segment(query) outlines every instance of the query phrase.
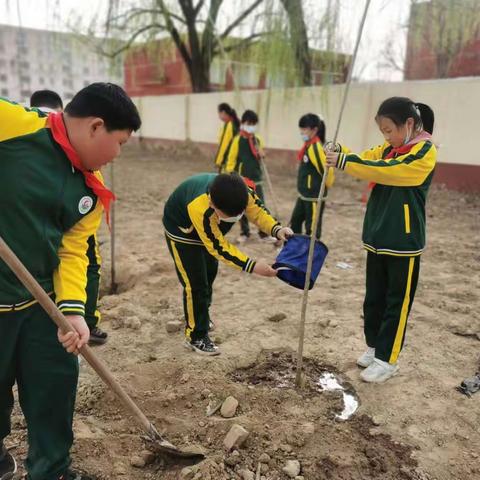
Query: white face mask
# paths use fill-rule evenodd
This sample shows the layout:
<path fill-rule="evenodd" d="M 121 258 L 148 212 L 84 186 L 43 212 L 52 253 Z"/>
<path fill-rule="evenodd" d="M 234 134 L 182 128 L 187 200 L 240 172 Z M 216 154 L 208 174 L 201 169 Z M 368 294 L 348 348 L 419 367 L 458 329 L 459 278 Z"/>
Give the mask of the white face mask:
<path fill-rule="evenodd" d="M 256 132 L 256 125 L 242 125 L 243 130 L 247 132 L 248 133 L 252 134 Z"/>
<path fill-rule="evenodd" d="M 235 223 L 238 221 L 243 217 L 244 213 L 243 211 L 242 213 L 238 215 L 233 217 L 221 218 L 219 219 L 223 222 L 231 223 Z"/>
<path fill-rule="evenodd" d="M 413 129 L 411 130 L 409 130 L 407 126 L 407 134 L 404 140 L 404 145 L 408 144 L 412 137 Z"/>

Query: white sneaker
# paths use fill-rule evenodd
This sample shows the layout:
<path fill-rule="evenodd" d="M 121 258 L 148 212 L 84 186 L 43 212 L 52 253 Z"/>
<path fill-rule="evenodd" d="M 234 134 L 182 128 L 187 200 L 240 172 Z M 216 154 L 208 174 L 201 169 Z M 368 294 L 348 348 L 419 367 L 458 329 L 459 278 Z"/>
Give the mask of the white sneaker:
<path fill-rule="evenodd" d="M 249 237 L 245 235 L 241 235 L 236 239 L 236 243 L 241 244 L 243 244 L 247 242 L 248 238 Z"/>
<path fill-rule="evenodd" d="M 366 351 L 357 359 L 357 365 L 363 368 L 366 368 L 370 366 L 374 360 L 375 356 L 375 348 L 369 347 L 368 347 Z"/>
<path fill-rule="evenodd" d="M 363 381 L 371 383 L 381 383 L 387 380 L 393 376 L 397 373 L 399 368 L 397 364 L 390 364 L 374 357 L 374 361 L 366 369 L 361 372 L 360 376 Z"/>

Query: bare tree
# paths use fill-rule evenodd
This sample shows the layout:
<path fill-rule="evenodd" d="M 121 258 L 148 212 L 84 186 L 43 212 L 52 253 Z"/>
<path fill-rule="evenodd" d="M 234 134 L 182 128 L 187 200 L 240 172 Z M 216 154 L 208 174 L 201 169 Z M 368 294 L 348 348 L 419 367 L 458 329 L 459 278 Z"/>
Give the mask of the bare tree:
<path fill-rule="evenodd" d="M 109 0 L 109 6 L 107 18 L 104 26 L 107 33 L 116 36 L 128 34 L 120 47 L 105 53 L 113 57 L 129 49 L 137 40 L 157 38 L 159 34 L 169 35 L 179 52 L 188 72 L 192 86 L 193 92 L 206 92 L 210 90 L 210 69 L 213 59 L 221 54 L 245 47 L 266 33 L 257 30 L 237 41 L 230 39 L 246 19 L 254 13 L 264 0 L 252 0 L 222 31 L 218 31 L 218 16 L 224 0 L 210 0 L 209 4 L 203 0 L 179 0 L 175 3 L 169 3 L 165 0 L 152 0 L 144 1 L 142 6 L 131 6 L 118 14 L 118 0 Z"/>

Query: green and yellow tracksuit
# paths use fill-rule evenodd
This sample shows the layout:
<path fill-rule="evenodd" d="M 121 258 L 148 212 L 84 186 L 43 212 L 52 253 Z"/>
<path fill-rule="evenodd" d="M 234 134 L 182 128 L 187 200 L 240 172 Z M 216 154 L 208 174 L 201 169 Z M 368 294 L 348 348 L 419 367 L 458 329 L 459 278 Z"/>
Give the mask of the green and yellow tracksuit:
<path fill-rule="evenodd" d="M 363 227 L 363 243 L 367 253 L 366 294 L 364 302 L 365 335 L 368 346 L 376 349 L 375 357 L 394 365 L 403 346 L 408 316 L 414 299 L 420 269 L 420 256 L 425 247 L 426 232 L 425 203 L 434 172 L 436 161 L 436 149 L 431 140 L 423 140 L 413 145 L 408 153 L 396 155 L 387 159 L 393 148 L 386 143 L 366 151 L 359 155 L 340 153 L 337 164 L 338 168 L 357 178 L 376 182 L 368 202 Z"/>
<path fill-rule="evenodd" d="M 262 160 L 259 155 L 263 148 L 263 142 L 259 136 L 252 134 L 248 135 L 242 131 L 242 133 L 234 137 L 231 144 L 225 170 L 227 173 L 236 172 L 243 177 L 247 178 L 255 183 L 255 190 L 262 203 L 265 202 L 263 186 L 263 174 L 261 164 Z M 250 237 L 249 219 L 245 216 L 240 220 L 241 234 Z M 265 236 L 262 232 L 261 236 Z"/>
<path fill-rule="evenodd" d="M 224 168 L 227 161 L 229 151 L 231 143 L 238 130 L 235 125 L 233 121 L 229 121 L 224 123 L 220 130 L 219 136 L 218 147 L 215 159 L 215 165 L 219 172 L 223 171 Z"/>
<path fill-rule="evenodd" d="M 103 207 L 91 189 L 86 186 L 83 174 L 75 169 L 62 149 L 54 140 L 43 113 L 0 99 L 0 177 L 2 184 L 0 199 L 0 234 L 41 286 L 52 296 L 63 314 L 85 315 L 89 239 L 95 234 L 101 221 Z M 17 382 L 20 403 L 27 423 L 29 448 L 26 465 L 30 480 L 56 480 L 70 465 L 69 451 L 73 440 L 72 423 L 78 375 L 78 359 L 73 355 L 67 353 L 57 339 L 57 327 L 5 264 L 0 262 L 0 442 L 10 433 L 10 417 L 13 405 L 13 384 Z"/>
<path fill-rule="evenodd" d="M 292 230 L 296 233 L 301 234 L 303 225 L 305 223 L 305 234 L 311 235 L 312 226 L 316 215 L 317 201 L 323 176 L 326 169 L 326 157 L 321 142 L 319 141 L 309 145 L 302 156 L 298 169 L 297 184 L 298 197 L 290 221 Z M 326 181 L 324 198 L 328 193 L 328 189 L 334 184 L 334 169 L 330 169 Z M 323 214 L 326 202 L 322 201 L 319 221 L 316 233 L 316 237 L 320 239 L 321 235 Z"/>
<path fill-rule="evenodd" d="M 87 269 L 87 279 L 86 292 L 87 296 L 85 306 L 85 320 L 90 330 L 91 330 L 98 326 L 101 320 L 101 314 L 98 308 L 98 302 L 101 273 L 101 258 L 99 250 L 98 240 L 96 235 L 92 235 L 88 240 L 87 256 L 89 261 Z"/>
<path fill-rule="evenodd" d="M 186 179 L 171 195 L 165 204 L 163 222 L 169 250 L 174 261 L 179 280 L 184 289 L 183 298 L 186 326 L 186 335 L 188 339 L 195 340 L 202 338 L 207 334 L 209 323 L 209 309 L 212 299 L 212 287 L 218 270 L 218 260 L 247 273 L 252 273 L 256 262 L 226 240 L 225 236 L 235 224 L 221 221 L 210 204 L 209 187 L 217 174 L 199 174 Z M 281 228 L 280 224 L 272 217 L 253 190 L 249 190 L 249 198 L 245 215 L 263 231 L 270 235 L 275 236 Z"/>

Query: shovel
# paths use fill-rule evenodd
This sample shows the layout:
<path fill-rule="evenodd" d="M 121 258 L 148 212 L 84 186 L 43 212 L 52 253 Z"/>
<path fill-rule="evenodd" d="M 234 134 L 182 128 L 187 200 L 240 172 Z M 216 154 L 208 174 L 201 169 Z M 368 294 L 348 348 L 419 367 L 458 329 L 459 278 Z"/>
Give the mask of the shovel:
<path fill-rule="evenodd" d="M 203 454 L 186 450 L 180 450 L 161 436 L 154 426 L 113 376 L 88 345 L 84 345 L 79 351 L 85 359 L 109 388 L 113 391 L 129 413 L 133 416 L 138 424 L 145 432 L 153 448 L 157 453 L 178 461 L 182 458 L 189 462 L 196 463 L 204 458 Z M 0 257 L 10 268 L 21 282 L 44 309 L 63 333 L 75 330 L 53 301 L 33 277 L 1 237 L 0 238 Z"/>

